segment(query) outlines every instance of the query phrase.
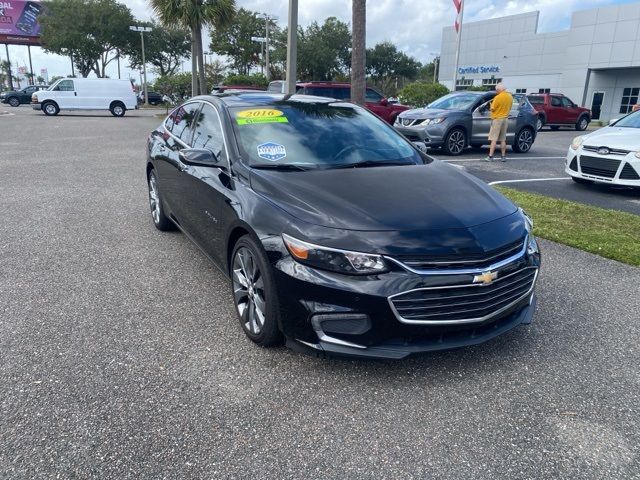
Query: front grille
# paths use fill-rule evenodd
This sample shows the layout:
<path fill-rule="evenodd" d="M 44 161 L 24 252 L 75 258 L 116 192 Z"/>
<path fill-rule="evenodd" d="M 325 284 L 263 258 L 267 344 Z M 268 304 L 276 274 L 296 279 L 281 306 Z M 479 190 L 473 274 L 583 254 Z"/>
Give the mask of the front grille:
<path fill-rule="evenodd" d="M 577 157 L 574 157 L 571 162 L 569 166 L 570 169 L 577 172 L 578 171 L 577 162 Z"/>
<path fill-rule="evenodd" d="M 406 255 L 393 257 L 395 260 L 410 268 L 415 270 L 448 269 L 463 268 L 467 269 L 476 268 L 485 268 L 515 255 L 524 249 L 524 238 L 495 250 L 483 253 L 470 253 L 460 252 L 450 255 L 436 255 L 430 256 L 422 255 L 418 256 Z"/>
<path fill-rule="evenodd" d="M 630 151 L 628 150 L 611 148 L 607 147 L 600 147 L 594 146 L 584 145 L 582 150 L 600 153 L 598 151 L 603 148 L 607 150 L 608 150 L 608 154 L 617 155 L 627 155 Z"/>
<path fill-rule="evenodd" d="M 582 173 L 607 178 L 614 178 L 620 164 L 620 160 L 587 156 L 580 156 L 580 165 Z"/>
<path fill-rule="evenodd" d="M 390 297 L 391 304 L 400 320 L 406 323 L 468 323 L 485 321 L 514 305 L 519 301 L 525 298 L 533 289 L 537 273 L 537 267 L 526 267 L 497 280 L 488 285 L 476 284 L 457 286 L 428 288 L 404 293 Z"/>
<path fill-rule="evenodd" d="M 640 180 L 640 176 L 632 166 L 631 164 L 627 163 L 626 163 L 623 168 L 622 170 L 619 178 L 625 180 Z"/>

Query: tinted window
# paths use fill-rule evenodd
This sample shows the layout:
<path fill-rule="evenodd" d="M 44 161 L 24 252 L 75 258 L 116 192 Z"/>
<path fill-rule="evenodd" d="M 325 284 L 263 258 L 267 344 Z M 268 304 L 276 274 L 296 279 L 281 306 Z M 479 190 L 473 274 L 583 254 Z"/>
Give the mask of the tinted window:
<path fill-rule="evenodd" d="M 564 107 L 569 108 L 573 107 L 573 102 L 569 99 L 565 97 L 562 98 L 562 103 Z"/>
<path fill-rule="evenodd" d="M 193 102 L 179 107 L 172 113 L 171 119 L 173 123 L 171 131 L 176 137 L 182 140 L 185 144 L 189 145 L 191 135 L 196 113 L 200 106 L 200 103 Z"/>
<path fill-rule="evenodd" d="M 317 87 L 313 86 L 311 87 L 305 87 L 304 92 L 305 94 L 310 95 L 333 98 L 344 100 L 350 100 L 350 88 L 348 87 L 343 88 L 333 87 Z"/>
<path fill-rule="evenodd" d="M 24 89 L 24 93 L 29 94 L 35 92 L 37 90 L 36 87 L 31 86 Z"/>
<path fill-rule="evenodd" d="M 209 149 L 219 158 L 223 155 L 224 149 L 224 143 L 219 118 L 215 109 L 208 104 L 204 104 L 199 114 L 194 127 L 194 133 L 192 143 L 192 148 Z"/>
<path fill-rule="evenodd" d="M 551 105 L 555 107 L 561 107 L 562 105 L 562 101 L 560 97 L 551 97 Z"/>
<path fill-rule="evenodd" d="M 243 156 L 252 165 L 286 164 L 319 168 L 339 167 L 365 161 L 406 163 L 415 164 L 424 163 L 423 159 L 407 141 L 388 125 L 365 110 L 346 103 L 320 104 L 304 102 L 279 102 L 268 106 L 254 107 L 237 107 L 230 109 L 233 127 Z"/>
<path fill-rule="evenodd" d="M 74 91 L 74 84 L 72 80 L 63 80 L 59 82 L 55 88 L 55 90 L 60 91 Z"/>
<path fill-rule="evenodd" d="M 383 96 L 374 90 L 370 88 L 366 88 L 366 102 L 375 103 L 379 103 L 383 98 Z"/>
<path fill-rule="evenodd" d="M 527 97 L 529 98 L 528 99 L 531 104 L 538 105 L 543 105 L 544 103 L 544 96 L 532 95 Z"/>
<path fill-rule="evenodd" d="M 480 98 L 478 94 L 449 94 L 435 101 L 429 105 L 429 108 L 433 108 L 449 110 L 464 110 L 474 105 Z"/>

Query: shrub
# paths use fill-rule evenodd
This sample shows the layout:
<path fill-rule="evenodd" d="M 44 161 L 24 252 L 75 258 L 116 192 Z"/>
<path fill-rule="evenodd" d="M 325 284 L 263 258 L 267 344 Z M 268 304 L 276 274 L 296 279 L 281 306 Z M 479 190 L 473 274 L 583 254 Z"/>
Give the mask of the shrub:
<path fill-rule="evenodd" d="M 244 75 L 230 74 L 224 79 L 223 84 L 226 85 L 247 86 L 256 87 L 262 87 L 266 88 L 268 86 L 268 82 L 265 75 L 261 74 Z"/>
<path fill-rule="evenodd" d="M 404 87 L 399 93 L 399 98 L 402 103 L 416 107 L 423 107 L 443 96 L 449 93 L 449 91 L 444 85 L 437 83 L 433 83 L 415 82 Z"/>

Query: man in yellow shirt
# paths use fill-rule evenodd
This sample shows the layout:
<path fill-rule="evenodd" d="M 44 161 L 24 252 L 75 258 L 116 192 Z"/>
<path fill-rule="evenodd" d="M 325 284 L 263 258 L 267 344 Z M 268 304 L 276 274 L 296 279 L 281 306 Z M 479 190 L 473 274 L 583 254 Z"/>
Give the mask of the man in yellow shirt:
<path fill-rule="evenodd" d="M 508 119 L 513 103 L 513 98 L 511 94 L 506 91 L 504 84 L 500 83 L 495 86 L 497 94 L 491 103 L 490 112 L 492 121 L 488 138 L 490 142 L 490 148 L 489 155 L 484 161 L 493 161 L 493 157 L 498 140 L 501 144 L 501 161 L 506 162 L 506 140 L 508 124 Z"/>

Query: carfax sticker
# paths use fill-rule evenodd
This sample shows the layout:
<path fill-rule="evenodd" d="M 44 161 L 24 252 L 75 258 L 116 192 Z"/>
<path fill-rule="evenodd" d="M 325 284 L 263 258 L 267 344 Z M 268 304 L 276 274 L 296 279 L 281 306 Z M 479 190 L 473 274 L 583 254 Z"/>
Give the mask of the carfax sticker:
<path fill-rule="evenodd" d="M 286 157 L 286 148 L 282 145 L 271 142 L 267 142 L 257 146 L 258 157 L 271 161 L 277 161 L 282 159 Z"/>
<path fill-rule="evenodd" d="M 274 109 L 254 109 L 241 111 L 236 114 L 236 120 L 238 125 L 262 124 L 265 123 L 288 123 L 288 119 L 284 115 L 282 111 Z"/>

